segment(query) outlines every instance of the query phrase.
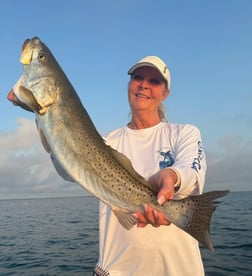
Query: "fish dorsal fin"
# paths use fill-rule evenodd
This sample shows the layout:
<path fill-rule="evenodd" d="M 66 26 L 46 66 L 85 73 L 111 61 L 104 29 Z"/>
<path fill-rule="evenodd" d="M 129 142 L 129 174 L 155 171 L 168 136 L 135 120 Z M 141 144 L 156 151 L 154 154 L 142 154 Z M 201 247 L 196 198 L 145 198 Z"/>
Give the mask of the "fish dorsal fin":
<path fill-rule="evenodd" d="M 109 146 L 107 146 L 111 148 L 112 152 L 112 153 L 119 163 L 127 170 L 129 174 L 142 184 L 150 189 L 154 192 L 158 192 L 154 188 L 149 182 L 145 180 L 145 178 L 135 171 L 134 167 L 132 165 L 131 161 L 123 154 L 114 149 Z"/>
<path fill-rule="evenodd" d="M 125 229 L 130 230 L 138 221 L 136 217 L 131 213 L 129 213 L 117 210 L 113 210 L 114 215 L 116 216 L 119 222 Z"/>

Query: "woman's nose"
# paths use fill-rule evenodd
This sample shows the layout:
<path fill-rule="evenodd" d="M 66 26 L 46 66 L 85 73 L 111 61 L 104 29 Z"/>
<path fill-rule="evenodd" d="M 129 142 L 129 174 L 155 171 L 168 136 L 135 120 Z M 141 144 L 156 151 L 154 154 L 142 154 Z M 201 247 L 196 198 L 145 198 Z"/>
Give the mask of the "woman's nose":
<path fill-rule="evenodd" d="M 148 89 L 149 85 L 148 81 L 146 79 L 142 79 L 140 83 L 139 84 L 139 88 L 146 89 Z"/>

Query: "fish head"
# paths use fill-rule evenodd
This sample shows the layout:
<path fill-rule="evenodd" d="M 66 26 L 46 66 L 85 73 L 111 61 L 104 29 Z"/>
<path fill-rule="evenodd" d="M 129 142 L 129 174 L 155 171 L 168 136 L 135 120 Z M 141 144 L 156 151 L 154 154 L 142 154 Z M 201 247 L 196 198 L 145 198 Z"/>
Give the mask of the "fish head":
<path fill-rule="evenodd" d="M 20 58 L 20 61 L 23 65 L 23 74 L 8 95 L 7 98 L 15 104 L 29 111 L 35 112 L 41 115 L 45 113 L 51 105 L 53 105 L 57 100 L 59 92 L 58 85 L 60 81 L 57 74 L 61 69 L 51 52 L 47 47 L 38 37 L 35 37 L 24 41 Z"/>

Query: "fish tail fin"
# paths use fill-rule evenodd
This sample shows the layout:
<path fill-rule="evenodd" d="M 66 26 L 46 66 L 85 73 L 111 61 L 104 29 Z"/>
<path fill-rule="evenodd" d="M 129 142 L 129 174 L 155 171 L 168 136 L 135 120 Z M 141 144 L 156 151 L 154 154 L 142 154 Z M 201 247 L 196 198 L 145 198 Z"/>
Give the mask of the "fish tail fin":
<path fill-rule="evenodd" d="M 210 224 L 212 215 L 216 208 L 218 203 L 215 199 L 222 197 L 229 193 L 228 189 L 223 191 L 213 191 L 201 194 L 202 195 L 196 195 L 190 196 L 184 199 L 179 200 L 181 209 L 182 210 L 180 214 L 182 218 L 178 219 L 178 221 L 175 220 L 173 223 L 185 231 L 196 239 L 207 248 L 214 253 L 214 248 L 211 241 L 210 236 Z"/>

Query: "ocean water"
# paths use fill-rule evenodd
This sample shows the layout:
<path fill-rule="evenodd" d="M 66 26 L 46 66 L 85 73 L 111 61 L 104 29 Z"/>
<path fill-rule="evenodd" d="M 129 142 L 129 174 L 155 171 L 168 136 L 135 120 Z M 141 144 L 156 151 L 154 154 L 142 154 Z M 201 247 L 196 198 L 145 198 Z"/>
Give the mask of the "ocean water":
<path fill-rule="evenodd" d="M 91 275 L 98 257 L 98 200 L 93 197 L 40 199 L 26 200 L 0 200 L 0 275 Z M 213 217 L 211 227 L 211 236 L 216 252 L 212 253 L 201 246 L 201 251 L 207 276 L 252 275 L 252 192 L 234 192 L 223 198 Z"/>

